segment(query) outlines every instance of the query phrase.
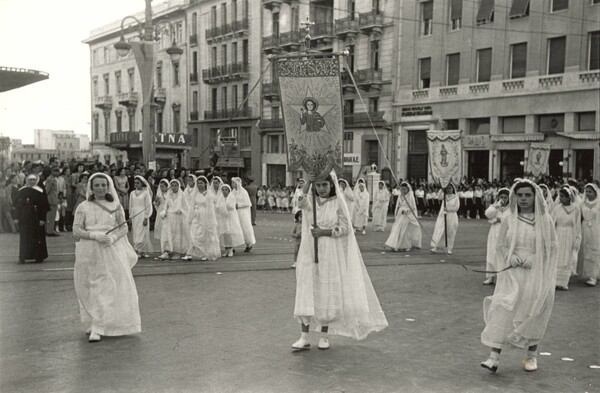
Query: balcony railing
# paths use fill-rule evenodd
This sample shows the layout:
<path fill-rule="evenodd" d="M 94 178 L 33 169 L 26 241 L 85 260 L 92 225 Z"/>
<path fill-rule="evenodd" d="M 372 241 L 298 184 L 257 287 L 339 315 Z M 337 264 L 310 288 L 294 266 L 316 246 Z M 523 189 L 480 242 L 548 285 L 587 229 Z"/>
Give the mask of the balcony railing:
<path fill-rule="evenodd" d="M 120 105 L 129 106 L 136 106 L 138 103 L 138 94 L 139 93 L 130 91 L 131 92 L 123 92 L 118 94 L 117 96 L 117 100 Z"/>
<path fill-rule="evenodd" d="M 262 94 L 265 99 L 270 100 L 277 99 L 279 96 L 279 87 L 278 83 L 263 83 Z"/>
<path fill-rule="evenodd" d="M 268 52 L 266 53 L 278 51 L 279 50 L 280 42 L 280 37 L 278 36 L 269 36 L 267 37 L 263 37 L 263 51 Z"/>
<path fill-rule="evenodd" d="M 244 33 L 248 31 L 249 27 L 248 19 L 246 18 L 242 18 L 244 19 L 234 21 L 226 26 L 226 34 L 235 34 Z"/>
<path fill-rule="evenodd" d="M 198 74 L 197 72 L 193 72 L 191 73 L 190 74 L 190 82 L 193 83 L 198 83 Z"/>
<path fill-rule="evenodd" d="M 189 37 L 190 46 L 191 45 L 197 45 L 198 41 L 198 39 L 197 34 L 191 34 Z"/>
<path fill-rule="evenodd" d="M 373 31 L 380 33 L 383 31 L 384 19 L 383 14 L 379 11 L 373 11 L 366 13 L 359 13 L 359 29 L 367 34 Z"/>
<path fill-rule="evenodd" d="M 113 99 L 112 96 L 106 95 L 108 96 L 99 96 L 94 98 L 94 103 L 95 107 L 108 109 L 112 108 L 113 103 Z"/>
<path fill-rule="evenodd" d="M 314 40 L 321 39 L 334 38 L 334 23 L 330 22 L 322 22 L 315 25 L 311 28 L 311 38 Z"/>
<path fill-rule="evenodd" d="M 442 87 L 444 88 L 440 88 L 439 92 L 440 96 L 453 96 L 458 94 L 458 88 L 456 87 Z"/>
<path fill-rule="evenodd" d="M 377 112 L 370 112 L 367 114 L 366 112 L 347 114 L 344 115 L 344 125 L 347 127 L 355 126 L 370 125 L 369 118 L 370 117 L 372 122 L 376 126 L 384 124 L 386 122 L 383 118 L 384 113 L 382 110 Z"/>
<path fill-rule="evenodd" d="M 358 20 L 357 20 L 349 16 L 344 18 L 338 19 L 335 22 L 335 33 L 342 39 L 346 38 L 344 37 L 354 38 L 358 32 L 358 28 L 359 24 Z"/>
<path fill-rule="evenodd" d="M 197 111 L 191 111 L 190 114 L 190 120 L 193 121 L 197 121 L 199 118 L 199 112 Z"/>
<path fill-rule="evenodd" d="M 261 119 L 260 124 L 260 128 L 263 129 L 283 129 L 284 126 L 283 119 L 279 118 L 275 119 Z"/>
<path fill-rule="evenodd" d="M 470 93 L 474 94 L 478 94 L 485 93 L 489 92 L 489 83 L 477 83 L 479 84 L 474 84 L 469 86 Z"/>
<path fill-rule="evenodd" d="M 414 100 L 424 99 L 428 98 L 429 94 L 429 91 L 427 90 L 416 90 L 412 92 L 412 96 Z"/>
<path fill-rule="evenodd" d="M 202 78 L 205 83 L 218 83 L 224 81 L 229 81 L 247 79 L 249 78 L 249 64 L 240 62 L 232 64 L 218 66 L 202 70 Z"/>
<path fill-rule="evenodd" d="M 356 83 L 363 88 L 368 88 L 372 87 L 377 88 L 382 84 L 382 69 L 373 70 L 375 69 L 364 69 L 362 70 L 358 70 L 354 75 Z"/>
<path fill-rule="evenodd" d="M 245 118 L 252 117 L 252 112 L 250 107 L 246 107 L 238 110 L 235 109 L 213 110 L 204 111 L 204 120 L 226 120 L 232 118 Z"/>
<path fill-rule="evenodd" d="M 217 37 L 223 35 L 223 30 L 222 26 L 215 26 L 205 30 L 205 38 L 207 41 L 211 41 Z"/>
<path fill-rule="evenodd" d="M 157 87 L 154 94 L 154 100 L 157 102 L 162 102 L 166 101 L 166 88 L 161 87 Z"/>
<path fill-rule="evenodd" d="M 300 32 L 296 31 L 291 31 L 289 32 L 281 33 L 280 36 L 279 45 L 282 47 L 289 47 L 291 48 L 299 46 L 300 42 Z"/>
<path fill-rule="evenodd" d="M 503 90 L 506 91 L 516 91 L 521 90 L 524 88 L 525 82 L 522 78 L 521 80 L 512 80 L 504 81 L 503 84 Z"/>
<path fill-rule="evenodd" d="M 540 77 L 539 80 L 539 86 L 542 88 L 549 88 L 562 85 L 563 81 L 563 79 L 562 75 L 556 75 L 558 76 Z"/>

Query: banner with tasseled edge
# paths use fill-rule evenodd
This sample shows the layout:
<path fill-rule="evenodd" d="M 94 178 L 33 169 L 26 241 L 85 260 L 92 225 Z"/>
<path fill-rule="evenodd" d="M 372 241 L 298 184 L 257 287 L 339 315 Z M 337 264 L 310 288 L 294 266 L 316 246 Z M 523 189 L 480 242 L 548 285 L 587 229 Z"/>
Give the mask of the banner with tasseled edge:
<path fill-rule="evenodd" d="M 343 168 L 343 140 L 344 120 L 343 116 L 339 57 L 335 56 L 328 58 L 295 58 L 279 59 L 276 63 L 287 148 L 288 171 L 302 170 L 314 173 L 323 178 L 333 170 L 340 174 Z"/>
<path fill-rule="evenodd" d="M 450 130 L 448 131 L 427 131 L 427 138 L 428 142 L 430 170 L 433 178 L 436 183 L 440 183 L 441 187 L 446 187 L 450 184 L 458 185 L 462 177 L 462 131 L 458 130 Z"/>
<path fill-rule="evenodd" d="M 530 145 L 527 163 L 525 170 L 525 174 L 530 174 L 536 177 L 544 175 L 549 175 L 549 166 L 548 164 L 550 153 L 552 146 L 551 144 L 537 143 L 531 143 Z"/>

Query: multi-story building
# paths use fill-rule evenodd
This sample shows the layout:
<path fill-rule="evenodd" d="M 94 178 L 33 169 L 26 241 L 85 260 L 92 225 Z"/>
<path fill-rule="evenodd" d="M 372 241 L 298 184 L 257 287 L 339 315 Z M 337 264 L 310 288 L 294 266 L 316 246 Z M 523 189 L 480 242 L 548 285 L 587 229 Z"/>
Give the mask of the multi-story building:
<path fill-rule="evenodd" d="M 82 151 L 86 151 L 90 149 L 90 143 L 89 136 L 85 134 L 77 134 L 72 130 L 61 130 L 39 129 L 34 129 L 34 146 L 39 149 L 54 149 L 67 152 Z"/>
<path fill-rule="evenodd" d="M 51 147 L 50 145 L 42 143 L 27 144 L 23 144 L 21 139 L 12 139 L 10 142 L 10 147 L 6 158 L 4 164 L 15 162 L 21 163 L 27 160 L 33 162 L 40 161 L 47 164 L 52 157 L 57 158 L 62 161 L 69 162 L 72 160 L 80 161 L 85 160 L 93 160 L 92 155 L 88 144 L 88 149 L 74 149 L 69 146 L 65 146 L 64 143 L 74 143 L 70 137 L 68 140 L 71 142 L 64 142 L 68 139 L 59 135 L 56 139 L 56 147 Z M 70 131 L 60 131 L 59 134 L 67 133 Z M 50 131 L 52 130 L 36 130 L 36 135 L 38 131 Z M 85 137 L 83 141 L 85 144 Z"/>
<path fill-rule="evenodd" d="M 140 73 L 131 50 L 125 58 L 118 57 L 114 45 L 121 37 L 121 19 L 111 24 L 93 30 L 90 37 L 84 41 L 90 48 L 92 106 L 92 138 L 91 143 L 94 156 L 103 162 L 142 162 L 142 99 L 149 96 L 142 93 Z M 153 6 L 153 24 L 157 27 L 156 32 L 155 60 L 153 76 L 154 81 L 152 122 L 150 126 L 155 136 L 156 146 L 156 160 L 159 167 L 184 166 L 189 165 L 189 152 L 192 147 L 192 137 L 187 134 L 188 108 L 188 43 L 186 10 L 187 0 L 168 0 Z M 166 51 L 173 43 L 184 50 L 179 60 L 173 61 Z M 138 25 L 133 29 L 129 28 L 125 33 L 125 40 L 138 39 Z M 143 12 L 134 16 L 143 23 L 145 18 Z"/>
<path fill-rule="evenodd" d="M 463 131 L 464 174 L 470 177 L 501 179 L 523 176 L 523 167 L 531 142 L 552 144 L 549 164 L 550 174 L 590 179 L 600 177 L 600 130 L 599 113 L 600 63 L 600 0 L 569 1 L 565 0 L 421 0 L 402 2 L 398 68 L 394 124 L 396 152 L 394 159 L 399 177 L 428 178 L 426 131 L 436 129 L 459 129 Z"/>
<path fill-rule="evenodd" d="M 301 22 L 308 20 L 315 23 L 310 29 L 311 48 L 325 52 L 349 51 L 350 55 L 342 59 L 344 71 L 341 78 L 345 118 L 344 139 L 344 176 L 350 180 L 359 176 L 361 167 L 374 164 L 384 169 L 384 178 L 390 178 L 385 158 L 391 154 L 390 133 L 392 99 L 393 47 L 395 32 L 394 15 L 397 9 L 397 2 L 372 0 L 315 0 L 308 2 L 293 0 L 263 0 L 262 25 L 262 69 L 267 68 L 269 54 L 282 54 L 304 50 L 303 42 L 306 34 Z M 261 142 L 262 184 L 292 184 L 298 174 L 287 172 L 286 146 L 278 84 L 275 67 L 271 67 L 271 71 L 265 75 L 262 85 L 262 104 L 260 128 Z M 352 73 L 356 82 L 355 87 L 348 73 L 348 68 Z M 374 131 L 366 112 L 371 116 Z M 382 148 L 376 138 L 381 140 Z"/>
<path fill-rule="evenodd" d="M 188 132 L 193 135 L 194 145 L 191 155 L 191 163 L 193 168 L 215 166 L 224 171 L 244 177 L 253 175 L 256 179 L 260 178 L 260 144 L 256 124 L 259 117 L 260 99 L 259 90 L 252 91 L 252 87 L 260 79 L 260 47 L 261 15 L 261 2 L 252 0 L 202 0 L 191 1 L 186 11 L 189 29 L 188 67 L 190 71 L 190 83 L 188 89 L 188 96 L 190 119 L 188 123 Z"/>

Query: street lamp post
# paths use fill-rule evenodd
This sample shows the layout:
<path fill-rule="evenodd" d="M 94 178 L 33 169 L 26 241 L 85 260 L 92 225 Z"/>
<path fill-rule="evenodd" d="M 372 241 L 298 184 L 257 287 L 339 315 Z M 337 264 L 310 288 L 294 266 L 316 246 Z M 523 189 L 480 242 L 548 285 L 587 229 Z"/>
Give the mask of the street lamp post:
<path fill-rule="evenodd" d="M 153 82 L 154 58 L 154 37 L 160 35 L 155 33 L 152 16 L 151 0 L 145 0 L 145 18 L 142 31 L 142 23 L 136 18 L 132 16 L 126 16 L 121 23 L 121 39 L 114 46 L 119 56 L 126 56 L 132 49 L 139 72 L 142 88 L 142 148 L 143 160 L 147 169 L 156 169 L 155 146 L 155 141 L 151 126 L 152 110 Z M 140 32 L 139 37 L 140 41 L 126 42 L 124 38 L 124 22 L 128 19 L 133 19 L 138 23 Z M 178 62 L 183 52 L 181 48 L 177 47 L 174 36 L 172 46 L 166 50 L 171 58 L 172 62 Z M 174 31 L 170 22 L 164 22 L 169 25 L 171 34 Z"/>

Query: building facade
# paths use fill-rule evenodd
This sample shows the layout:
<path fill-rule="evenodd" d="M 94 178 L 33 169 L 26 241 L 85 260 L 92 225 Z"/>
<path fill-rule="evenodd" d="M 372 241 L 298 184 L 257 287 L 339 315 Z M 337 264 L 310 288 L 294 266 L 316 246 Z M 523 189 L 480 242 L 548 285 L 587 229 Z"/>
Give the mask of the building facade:
<path fill-rule="evenodd" d="M 600 0 L 569 1 L 565 0 L 477 0 L 421 0 L 402 2 L 397 78 L 394 126 L 396 170 L 400 178 L 429 178 L 426 131 L 438 129 L 459 129 L 463 131 L 463 173 L 470 178 L 504 179 L 522 176 L 530 144 L 535 141 L 552 144 L 549 163 L 550 175 L 582 178 L 589 180 L 600 178 L 600 128 L 599 113 L 600 63 Z"/>
<path fill-rule="evenodd" d="M 391 154 L 390 138 L 392 105 L 393 48 L 396 25 L 391 17 L 397 12 L 398 4 L 394 1 L 358 0 L 285 1 L 262 0 L 262 70 L 267 68 L 270 54 L 284 54 L 304 50 L 305 29 L 301 22 L 308 20 L 315 23 L 310 29 L 311 48 L 326 52 L 349 51 L 350 55 L 343 59 L 341 82 L 343 90 L 344 118 L 344 177 L 350 180 L 356 179 L 366 167 L 375 164 L 384 169 L 384 178 L 391 178 L 385 158 Z M 261 141 L 260 148 L 262 184 L 275 185 L 291 185 L 300 174 L 287 172 L 286 145 L 277 77 L 275 67 L 271 67 L 262 80 L 262 102 L 260 130 Z M 352 81 L 348 70 L 352 72 L 356 85 Z"/>
<path fill-rule="evenodd" d="M 117 55 L 114 45 L 121 37 L 121 20 L 94 30 L 86 41 L 90 48 L 92 110 L 92 136 L 91 143 L 94 157 L 105 163 L 142 162 L 142 111 L 143 99 L 150 99 L 149 94 L 143 93 L 139 70 L 132 51 L 126 56 L 122 58 Z M 155 137 L 157 165 L 161 167 L 188 166 L 190 162 L 189 153 L 193 145 L 192 137 L 187 132 L 188 112 L 188 42 L 186 10 L 187 0 L 169 0 L 153 6 L 153 23 L 157 28 L 155 32 L 156 46 L 155 44 L 152 101 L 152 120 L 150 126 Z M 173 61 L 166 51 L 174 43 L 184 51 L 179 60 Z M 137 27 L 126 29 L 125 40 L 136 40 L 138 35 Z M 143 23 L 145 14 L 139 13 L 134 16 Z"/>
<path fill-rule="evenodd" d="M 188 88 L 188 97 L 190 116 L 188 131 L 193 136 L 194 144 L 191 154 L 191 163 L 193 168 L 202 168 L 212 166 L 230 174 L 244 177 L 253 176 L 256 180 L 260 175 L 260 147 L 256 125 L 260 114 L 259 89 L 251 90 L 260 77 L 260 49 L 261 13 L 261 2 L 249 0 L 205 0 L 191 2 L 187 9 L 188 26 L 190 26 L 188 66 L 190 73 L 190 84 Z"/>

